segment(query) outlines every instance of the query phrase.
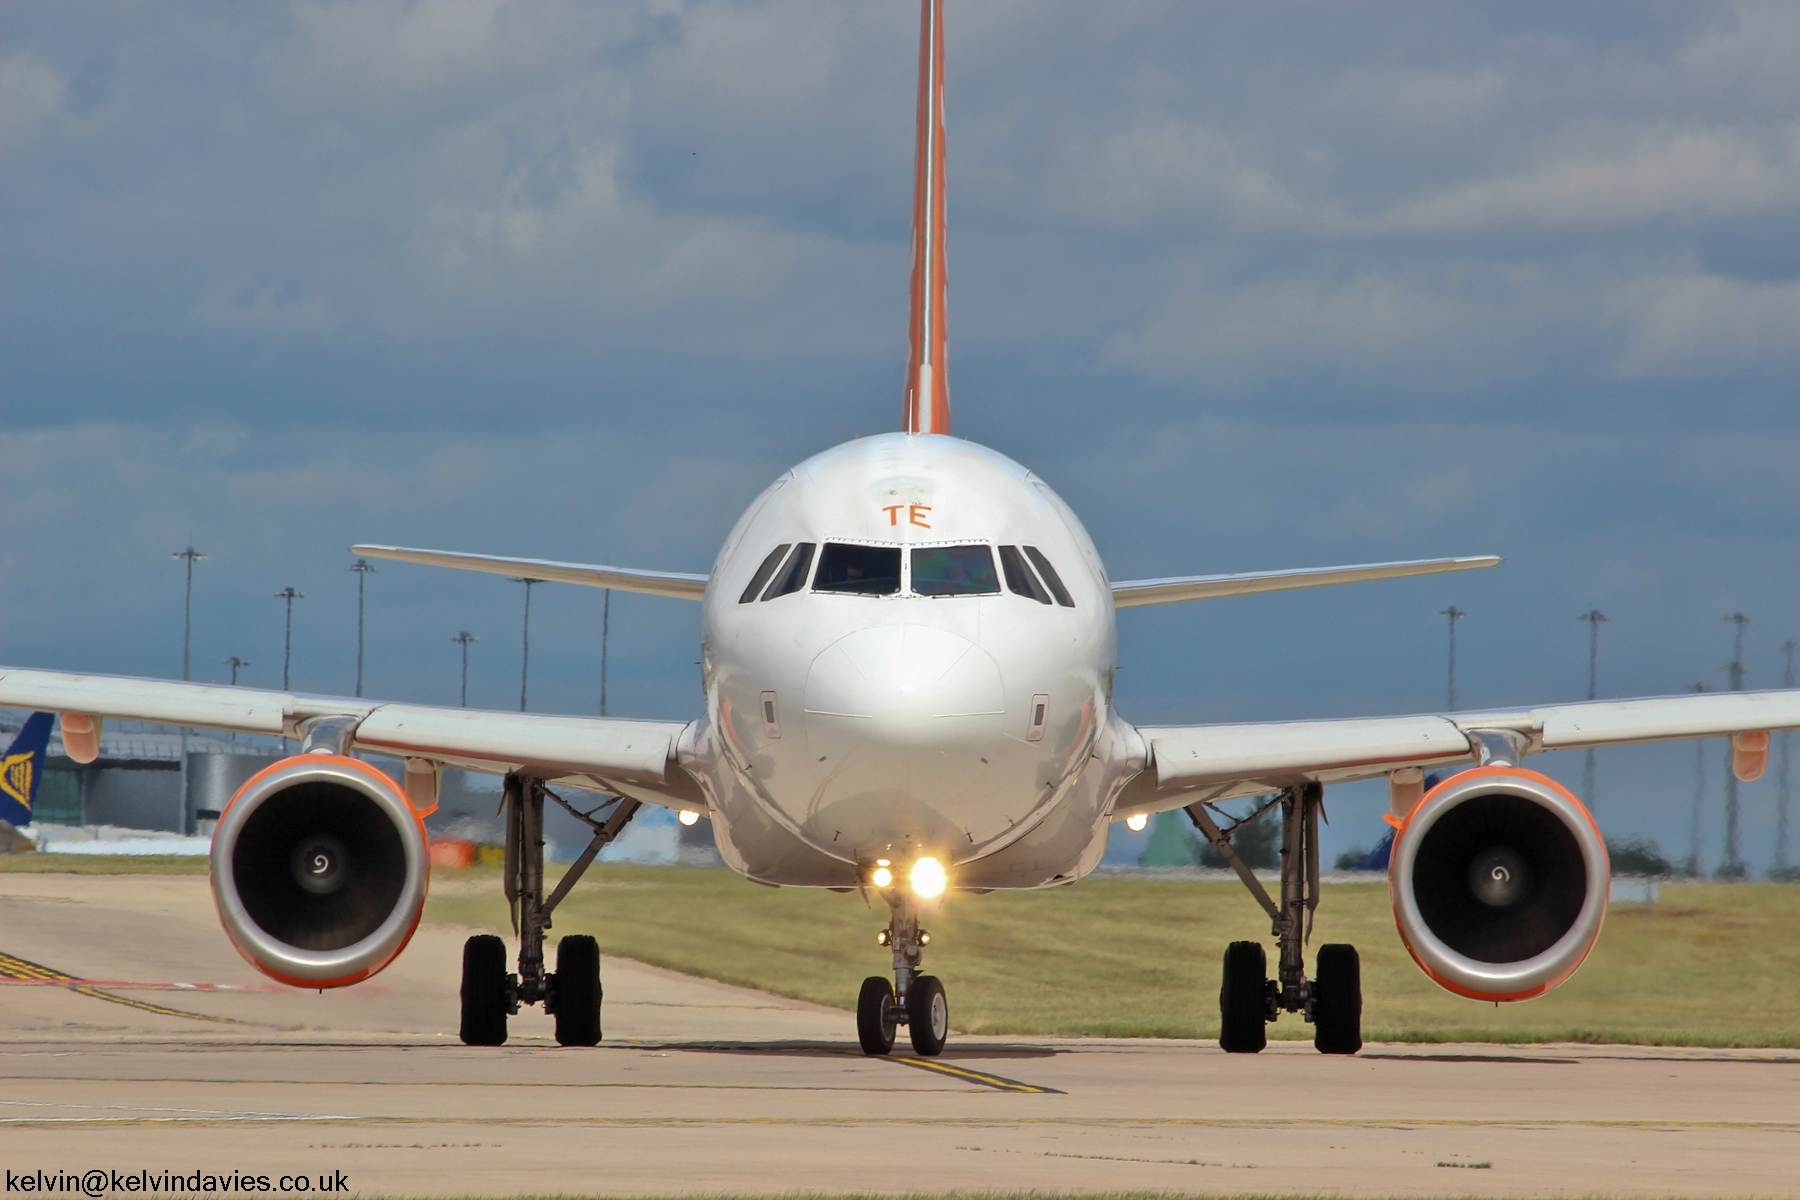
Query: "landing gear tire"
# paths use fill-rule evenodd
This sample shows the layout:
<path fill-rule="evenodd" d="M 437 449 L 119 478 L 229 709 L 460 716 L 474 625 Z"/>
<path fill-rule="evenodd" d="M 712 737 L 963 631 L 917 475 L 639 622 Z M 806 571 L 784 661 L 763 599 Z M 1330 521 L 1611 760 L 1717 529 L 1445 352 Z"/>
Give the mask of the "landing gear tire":
<path fill-rule="evenodd" d="M 1220 999 L 1221 1027 L 1219 1041 L 1220 1048 L 1229 1053 L 1257 1053 L 1265 1048 L 1268 993 L 1266 957 L 1261 943 L 1240 940 L 1229 945 L 1224 956 Z"/>
<path fill-rule="evenodd" d="M 506 947 L 501 938 L 491 935 L 476 935 L 465 941 L 462 966 L 460 1038 L 464 1044 L 482 1046 L 499 1046 L 506 1042 L 508 1013 L 507 992 Z"/>
<path fill-rule="evenodd" d="M 1360 961 L 1356 948 L 1347 944 L 1329 944 L 1319 947 L 1316 974 L 1312 983 L 1314 1002 L 1315 1047 L 1320 1053 L 1346 1055 L 1356 1054 L 1362 1048 L 1361 1021 Z"/>
<path fill-rule="evenodd" d="M 570 935 L 562 938 L 558 945 L 554 1016 L 556 1041 L 562 1046 L 595 1046 L 601 1039 L 601 1004 L 600 957 L 596 939 L 586 935 Z"/>
<path fill-rule="evenodd" d="M 860 1047 L 866 1055 L 886 1055 L 891 1052 L 895 1039 L 896 1027 L 891 1010 L 895 999 L 892 985 L 883 977 L 874 976 L 864 979 L 859 995 L 857 1007 L 857 1025 Z"/>
<path fill-rule="evenodd" d="M 920 975 L 913 980 L 907 999 L 909 1035 L 915 1052 L 922 1056 L 936 1056 L 944 1049 L 949 1029 L 946 991 L 936 976 Z"/>

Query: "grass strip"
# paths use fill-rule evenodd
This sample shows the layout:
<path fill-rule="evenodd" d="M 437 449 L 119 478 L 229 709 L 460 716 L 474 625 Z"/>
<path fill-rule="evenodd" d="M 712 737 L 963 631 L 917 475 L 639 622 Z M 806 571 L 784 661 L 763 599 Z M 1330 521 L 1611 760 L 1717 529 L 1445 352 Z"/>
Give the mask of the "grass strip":
<path fill-rule="evenodd" d="M 208 875 L 210 859 L 204 855 L 112 855 L 22 852 L 0 854 L 0 873 L 64 874 L 79 875 Z"/>
<path fill-rule="evenodd" d="M 1448 995 L 1422 976 L 1397 938 L 1385 888 L 1379 884 L 1327 885 L 1312 943 L 1351 942 L 1362 955 L 1365 1035 L 1370 1040 L 1527 1043 L 1552 1041 L 1730 1047 L 1800 1047 L 1800 888 L 1774 884 L 1697 884 L 1665 887 L 1657 908 L 1616 907 L 1583 970 L 1551 995 L 1530 1002 L 1495 1006 Z M 1220 957 L 1229 940 L 1268 940 L 1268 921 L 1234 882 L 1092 877 L 1068 888 L 977 896 L 955 893 L 922 923 L 934 934 L 926 968 L 947 980 L 953 1025 L 962 1032 L 995 1035 L 1216 1038 Z M 887 917 L 879 901 L 869 908 L 858 895 L 755 886 L 726 870 L 597 865 L 557 911 L 555 934 L 591 933 L 607 954 L 850 1010 L 861 978 L 889 970 L 888 953 L 874 942 Z M 506 933 L 509 927 L 497 869 L 476 868 L 435 877 L 426 919 Z M 1275 1038 L 1310 1039 L 1311 1027 L 1288 1014 L 1269 1029 Z"/>

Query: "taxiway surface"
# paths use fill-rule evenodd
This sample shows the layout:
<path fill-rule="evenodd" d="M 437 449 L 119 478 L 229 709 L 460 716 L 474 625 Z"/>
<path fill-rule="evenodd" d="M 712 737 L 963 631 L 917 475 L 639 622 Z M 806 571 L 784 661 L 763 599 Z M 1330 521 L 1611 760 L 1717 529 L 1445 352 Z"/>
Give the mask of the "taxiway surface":
<path fill-rule="evenodd" d="M 1228 1056 L 1204 1042 L 959 1038 L 933 1064 L 858 1054 L 850 1014 L 606 959 L 605 1043 L 597 1049 L 559 1049 L 536 1012 L 516 1017 L 503 1049 L 467 1049 L 454 1038 L 461 930 L 425 927 L 395 966 L 371 983 L 323 994 L 270 986 L 223 939 L 204 878 L 0 874 L 0 990 L 0 1163 L 7 1171 L 231 1171 L 343 1176 L 354 1193 L 429 1196 L 1148 1189 L 1189 1192 L 1397 1195 L 1800 1196 L 1800 1052 L 1558 1046 L 1371 1046 L 1354 1059 L 1320 1057 L 1307 1044 L 1275 1043 L 1261 1056 Z"/>

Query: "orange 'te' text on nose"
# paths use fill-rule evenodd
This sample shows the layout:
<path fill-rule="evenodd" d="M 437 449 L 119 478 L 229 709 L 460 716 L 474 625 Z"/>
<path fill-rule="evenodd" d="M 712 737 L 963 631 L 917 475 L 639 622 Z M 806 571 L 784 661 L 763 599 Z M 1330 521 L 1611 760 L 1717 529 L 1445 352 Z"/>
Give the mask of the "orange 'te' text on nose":
<path fill-rule="evenodd" d="M 899 514 L 902 509 L 906 509 L 909 524 L 917 527 L 929 529 L 931 526 L 926 517 L 932 510 L 931 506 L 913 504 L 884 506 L 880 509 L 890 517 L 890 527 L 897 527 Z"/>

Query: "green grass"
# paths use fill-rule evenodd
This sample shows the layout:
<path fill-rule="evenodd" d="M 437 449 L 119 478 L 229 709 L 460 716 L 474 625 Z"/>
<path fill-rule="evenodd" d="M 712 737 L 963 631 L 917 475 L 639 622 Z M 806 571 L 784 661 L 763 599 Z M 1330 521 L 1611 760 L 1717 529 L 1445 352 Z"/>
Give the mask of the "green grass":
<path fill-rule="evenodd" d="M 1580 973 L 1550 996 L 1498 1007 L 1452 996 L 1425 979 L 1398 942 L 1384 885 L 1327 885 L 1312 942 L 1352 942 L 1362 954 L 1365 1035 L 1370 1041 L 1574 1041 L 1717 1046 L 1800 1046 L 1800 888 L 1769 883 L 1667 886 L 1655 911 L 1624 904 L 1611 913 L 1601 939 Z M 926 968 L 947 981 L 956 1029 L 978 1034 L 1216 1037 L 1220 954 L 1231 939 L 1268 939 L 1268 921 L 1236 882 L 1092 878 L 1067 888 L 977 896 L 957 894 L 923 922 L 933 935 Z M 605 953 L 848 1009 L 862 977 L 889 971 L 889 954 L 874 943 L 887 915 L 858 896 L 752 885 L 726 870 L 597 865 L 557 912 L 555 933 L 594 933 Z M 506 932 L 507 916 L 495 869 L 478 869 L 439 876 L 426 919 Z M 1270 1029 L 1274 1037 L 1310 1038 L 1310 1027 L 1289 1014 Z"/>
<path fill-rule="evenodd" d="M 77 875 L 208 875 L 209 859 L 203 855 L 138 856 L 114 855 L 54 854 L 26 852 L 0 854 L 0 873 L 72 874 Z"/>

